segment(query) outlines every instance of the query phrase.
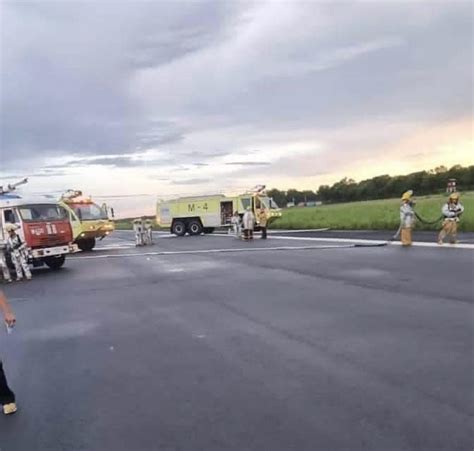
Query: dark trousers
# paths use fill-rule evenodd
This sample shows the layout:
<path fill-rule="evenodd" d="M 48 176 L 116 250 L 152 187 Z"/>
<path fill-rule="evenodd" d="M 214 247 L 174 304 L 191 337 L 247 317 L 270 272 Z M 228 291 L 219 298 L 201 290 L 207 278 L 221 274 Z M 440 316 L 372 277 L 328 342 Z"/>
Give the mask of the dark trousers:
<path fill-rule="evenodd" d="M 3 366 L 1 360 L 0 363 L 0 404 L 3 405 L 9 404 L 15 402 L 15 396 L 14 394 L 9 387 L 7 383 L 6 377 L 3 370 Z"/>
<path fill-rule="evenodd" d="M 253 229 L 244 229 L 244 239 L 248 240 L 249 239 L 253 239 Z"/>
<path fill-rule="evenodd" d="M 263 239 L 267 239 L 267 228 L 265 227 L 261 227 L 261 238 Z"/>

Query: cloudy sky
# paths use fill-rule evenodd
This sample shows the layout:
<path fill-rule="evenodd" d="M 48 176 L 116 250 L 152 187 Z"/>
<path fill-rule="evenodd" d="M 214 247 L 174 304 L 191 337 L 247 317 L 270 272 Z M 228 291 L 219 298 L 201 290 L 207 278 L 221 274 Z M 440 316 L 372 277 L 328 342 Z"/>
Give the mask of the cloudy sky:
<path fill-rule="evenodd" d="M 0 179 L 8 181 L 18 176 L 31 176 L 28 192 L 43 193 L 75 188 L 97 196 L 125 196 L 111 200 L 122 214 L 152 212 L 154 198 L 181 194 L 236 193 L 261 183 L 274 187 L 313 189 L 349 176 L 358 180 L 375 175 L 406 173 L 443 164 L 473 164 L 473 7 L 471 2 L 444 1 L 403 2 L 229 1 L 32 1 L 1 1 Z"/>

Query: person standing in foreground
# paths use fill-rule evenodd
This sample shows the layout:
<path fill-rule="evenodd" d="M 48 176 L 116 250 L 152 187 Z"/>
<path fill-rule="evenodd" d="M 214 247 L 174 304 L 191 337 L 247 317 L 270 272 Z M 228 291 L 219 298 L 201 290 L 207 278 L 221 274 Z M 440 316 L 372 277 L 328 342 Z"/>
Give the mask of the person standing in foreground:
<path fill-rule="evenodd" d="M 241 219 L 239 214 L 238 211 L 235 211 L 234 214 L 231 219 L 231 223 L 232 225 L 235 238 L 240 239 L 241 237 Z"/>
<path fill-rule="evenodd" d="M 267 226 L 268 220 L 265 208 L 262 207 L 259 214 L 259 223 L 261 231 L 261 239 L 267 239 Z"/>
<path fill-rule="evenodd" d="M 136 247 L 145 245 L 145 239 L 144 241 L 145 235 L 144 226 L 142 218 L 138 218 L 134 220 L 133 221 L 133 229 L 135 233 L 135 243 Z"/>
<path fill-rule="evenodd" d="M 0 402 L 3 407 L 3 413 L 6 415 L 12 414 L 17 411 L 17 407 L 15 401 L 15 396 L 9 387 L 7 383 L 6 377 L 3 369 L 3 365 L 0 359 Z M 2 312 L 6 326 L 11 328 L 15 325 L 16 321 L 15 315 L 11 309 L 3 292 L 0 289 L 0 311 Z"/>
<path fill-rule="evenodd" d="M 28 265 L 28 253 L 27 246 L 16 232 L 17 226 L 14 224 L 7 224 L 6 228 L 8 235 L 6 242 L 8 252 L 9 252 L 16 271 L 16 280 L 19 281 L 23 279 L 23 273 L 27 280 L 31 280 L 32 276 L 31 272 Z"/>
<path fill-rule="evenodd" d="M 146 244 L 151 245 L 153 244 L 153 223 L 151 219 L 146 219 L 144 223 L 145 235 L 145 242 Z"/>
<path fill-rule="evenodd" d="M 444 240 L 447 235 L 450 237 L 450 243 L 453 244 L 457 243 L 457 228 L 460 217 L 464 211 L 464 207 L 459 201 L 460 194 L 456 192 L 451 193 L 446 204 L 442 208 L 442 213 L 444 217 L 441 230 L 438 237 L 438 244 L 441 245 L 444 243 Z"/>
<path fill-rule="evenodd" d="M 402 202 L 400 209 L 400 222 L 401 242 L 402 246 L 412 246 L 412 229 L 414 225 L 415 221 L 415 213 L 413 208 L 414 204 L 413 198 L 413 191 L 409 190 L 404 193 L 401 198 Z"/>
<path fill-rule="evenodd" d="M 250 206 L 246 208 L 246 211 L 243 216 L 243 220 L 244 238 L 246 240 L 252 240 L 253 238 L 253 232 L 255 224 L 255 217 Z"/>
<path fill-rule="evenodd" d="M 3 275 L 3 280 L 6 282 L 12 282 L 10 271 L 7 264 L 6 257 L 6 246 L 2 239 L 1 241 L 0 239 L 0 269 Z"/>

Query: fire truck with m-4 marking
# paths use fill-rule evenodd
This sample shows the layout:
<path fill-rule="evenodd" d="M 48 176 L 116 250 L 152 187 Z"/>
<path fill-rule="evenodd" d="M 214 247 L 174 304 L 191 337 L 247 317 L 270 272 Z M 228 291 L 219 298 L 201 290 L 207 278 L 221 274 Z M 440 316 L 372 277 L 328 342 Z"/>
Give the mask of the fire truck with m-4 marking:
<path fill-rule="evenodd" d="M 281 210 L 272 199 L 266 194 L 265 186 L 260 185 L 245 194 L 232 197 L 217 195 L 186 197 L 179 198 L 167 201 L 157 201 L 157 224 L 161 227 L 170 229 L 171 233 L 181 237 L 187 233 L 191 235 L 199 235 L 203 233 L 211 233 L 217 228 L 230 228 L 233 213 L 237 211 L 241 217 L 249 207 L 254 212 L 256 220 L 255 229 L 259 229 L 259 212 L 264 209 L 267 219 L 267 225 L 281 217 Z"/>

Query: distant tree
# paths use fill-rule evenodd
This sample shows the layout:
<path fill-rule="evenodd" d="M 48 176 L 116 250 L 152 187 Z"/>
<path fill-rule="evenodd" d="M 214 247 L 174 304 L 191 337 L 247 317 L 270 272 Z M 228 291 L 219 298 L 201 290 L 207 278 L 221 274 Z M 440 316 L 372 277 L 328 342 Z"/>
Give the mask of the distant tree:
<path fill-rule="evenodd" d="M 287 203 L 286 195 L 286 191 L 281 191 L 277 189 L 272 189 L 268 191 L 267 192 L 268 196 L 272 198 L 276 202 L 278 206 L 282 206 L 285 207 Z"/>
<path fill-rule="evenodd" d="M 434 169 L 434 173 L 437 174 L 443 174 L 447 172 L 448 170 L 446 166 L 442 165 L 440 166 L 439 166 Z"/>
<path fill-rule="evenodd" d="M 303 201 L 303 197 L 301 192 L 295 189 L 289 189 L 286 194 L 286 195 L 288 202 L 293 202 L 296 204 L 297 204 Z"/>
<path fill-rule="evenodd" d="M 464 167 L 456 165 L 448 169 L 444 166 L 439 166 L 428 171 L 421 171 L 402 176 L 396 176 L 382 175 L 357 182 L 350 178 L 345 177 L 332 185 L 321 185 L 316 192 L 309 190 L 300 191 L 296 189 L 291 189 L 285 192 L 273 188 L 268 193 L 279 205 L 284 206 L 289 202 L 299 203 L 320 200 L 325 203 L 348 202 L 362 200 L 380 199 L 400 196 L 405 190 L 412 189 L 418 195 L 445 193 L 447 181 L 452 178 L 456 179 L 458 189 L 462 191 L 474 190 L 474 166 Z"/>

